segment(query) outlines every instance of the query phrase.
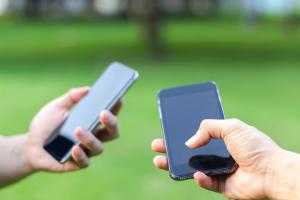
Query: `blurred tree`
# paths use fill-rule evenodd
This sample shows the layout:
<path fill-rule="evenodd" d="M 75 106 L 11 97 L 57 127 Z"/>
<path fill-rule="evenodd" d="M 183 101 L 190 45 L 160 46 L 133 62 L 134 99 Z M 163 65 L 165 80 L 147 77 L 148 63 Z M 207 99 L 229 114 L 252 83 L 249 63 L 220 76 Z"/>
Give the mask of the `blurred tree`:
<path fill-rule="evenodd" d="M 185 0 L 187 8 L 189 12 L 190 13 L 197 16 L 204 17 L 210 17 L 215 15 L 218 13 L 219 5 L 219 0 Z"/>
<path fill-rule="evenodd" d="M 299 0 L 285 0 L 285 4 L 284 11 L 285 9 L 285 14 L 283 18 L 282 25 L 284 30 L 288 32 L 294 31 L 296 30 L 300 23 L 300 17 L 298 11 L 299 13 L 299 7 L 300 3 Z"/>
<path fill-rule="evenodd" d="M 261 9 L 262 4 L 261 0 L 244 0 L 244 19 L 247 25 L 251 28 L 252 28 L 256 29 L 259 24 L 260 20 L 259 9 Z"/>
<path fill-rule="evenodd" d="M 134 15 L 142 24 L 146 38 L 146 40 L 154 56 L 158 57 L 162 56 L 164 48 L 163 40 L 162 39 L 160 33 L 161 17 L 160 0 L 131 0 L 130 3 L 130 13 Z"/>
<path fill-rule="evenodd" d="M 159 0 L 145 0 L 145 16 L 146 31 L 149 43 L 150 43 L 150 47 L 152 50 L 155 56 L 160 56 L 163 52 L 163 42 L 161 37 L 160 36 L 160 20 L 161 16 L 159 4 Z"/>
<path fill-rule="evenodd" d="M 25 5 L 24 12 L 25 16 L 30 17 L 34 17 L 38 16 L 39 12 L 40 5 L 40 1 L 38 0 L 26 0 Z"/>

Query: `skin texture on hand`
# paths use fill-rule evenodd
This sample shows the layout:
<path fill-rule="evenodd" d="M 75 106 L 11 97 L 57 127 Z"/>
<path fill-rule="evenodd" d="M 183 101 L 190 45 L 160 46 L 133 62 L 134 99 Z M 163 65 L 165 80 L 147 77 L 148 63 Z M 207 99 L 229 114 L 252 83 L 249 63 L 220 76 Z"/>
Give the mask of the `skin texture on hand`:
<path fill-rule="evenodd" d="M 72 171 L 87 167 L 90 161 L 87 154 L 79 145 L 72 148 L 72 159 L 69 161 L 63 164 L 58 163 L 53 157 L 42 148 L 44 144 L 51 134 L 64 120 L 69 114 L 69 110 L 83 98 L 88 93 L 89 89 L 87 86 L 82 88 L 78 88 L 72 89 L 64 95 L 54 100 L 47 105 L 36 115 L 31 124 L 27 140 L 26 156 L 27 158 L 28 164 L 32 170 L 43 170 L 53 172 L 63 172 Z M 86 131 L 79 127 L 74 131 L 77 138 L 84 147 L 89 152 L 89 156 L 95 156 L 103 152 L 103 146 L 102 142 L 113 140 L 119 136 L 119 127 L 115 116 L 109 111 L 104 111 L 99 115 L 99 120 L 104 127 L 104 128 L 97 130 L 95 135 Z M 120 101 L 112 110 L 114 114 L 118 113 L 122 104 Z"/>
<path fill-rule="evenodd" d="M 95 135 L 79 127 L 75 130 L 75 134 L 81 145 L 72 147 L 72 158 L 67 162 L 63 164 L 56 161 L 49 153 L 44 150 L 43 146 L 45 142 L 56 128 L 64 121 L 69 114 L 70 109 L 80 101 L 89 91 L 89 87 L 78 88 L 72 89 L 64 95 L 52 101 L 43 108 L 41 110 L 32 120 L 28 134 L 24 134 L 19 136 L 5 137 L 0 137 L 0 148 L 1 146 L 0 157 L 1 164 L 0 167 L 0 187 L 6 186 L 23 178 L 36 171 L 42 170 L 52 172 L 65 172 L 77 170 L 87 167 L 91 161 L 89 157 L 99 155 L 103 150 L 103 143 L 117 138 L 119 135 L 119 126 L 115 115 L 117 115 L 122 106 L 122 101 L 118 102 L 111 111 L 103 111 L 99 116 L 99 121 L 102 125 L 103 128 L 98 127 L 95 132 Z"/>
<path fill-rule="evenodd" d="M 267 136 L 255 128 L 244 123 L 236 119 L 232 119 L 228 120 L 204 120 L 201 124 L 199 129 L 195 135 L 185 143 L 189 148 L 197 148 L 206 145 L 212 138 L 223 139 L 230 153 L 238 165 L 238 169 L 233 174 L 210 177 L 200 172 L 194 173 L 194 178 L 198 186 L 221 194 L 230 199 L 268 199 L 266 198 L 278 199 L 274 195 L 275 185 L 279 187 L 279 184 L 273 184 L 274 180 L 278 181 L 280 175 L 285 176 L 277 172 L 284 170 L 275 168 L 276 165 L 286 159 L 287 153 L 283 153 L 284 151 Z M 159 153 L 165 153 L 166 151 L 165 144 L 163 139 L 155 139 L 152 143 L 152 150 Z M 156 156 L 153 161 L 155 166 L 162 169 L 168 170 L 168 164 L 165 156 Z M 286 199 L 289 189 L 283 190 L 284 190 L 285 194 L 281 195 L 279 199 Z M 281 187 L 289 187 L 282 184 Z M 299 161 L 297 166 L 300 165 Z"/>

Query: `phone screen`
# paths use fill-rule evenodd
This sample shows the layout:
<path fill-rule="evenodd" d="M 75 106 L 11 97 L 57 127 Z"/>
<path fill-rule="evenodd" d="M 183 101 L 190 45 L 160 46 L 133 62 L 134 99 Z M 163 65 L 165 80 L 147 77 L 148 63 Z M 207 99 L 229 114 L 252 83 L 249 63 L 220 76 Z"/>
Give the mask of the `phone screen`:
<path fill-rule="evenodd" d="M 76 138 L 74 132 L 76 128 L 81 127 L 88 131 L 92 131 L 99 123 L 99 115 L 102 111 L 106 109 L 110 109 L 119 99 L 125 92 L 134 81 L 137 77 L 137 72 L 119 63 L 114 63 L 110 65 L 92 87 L 88 94 L 75 106 L 66 120 L 57 129 L 44 147 L 54 158 L 61 162 L 65 161 L 68 157 L 72 146 L 79 143 Z"/>
<path fill-rule="evenodd" d="M 223 111 L 215 84 L 211 83 L 203 84 L 165 90 L 165 92 L 161 92 L 160 98 L 160 102 L 163 126 L 166 141 L 168 158 L 169 159 L 170 171 L 174 176 L 181 177 L 190 177 L 195 171 L 199 170 L 207 174 L 214 174 L 218 171 L 226 169 L 235 163 L 228 152 L 224 143 L 222 140 L 213 140 L 206 146 L 196 149 L 190 149 L 184 144 L 188 139 L 194 135 L 199 128 L 201 122 L 205 119 L 224 119 Z"/>

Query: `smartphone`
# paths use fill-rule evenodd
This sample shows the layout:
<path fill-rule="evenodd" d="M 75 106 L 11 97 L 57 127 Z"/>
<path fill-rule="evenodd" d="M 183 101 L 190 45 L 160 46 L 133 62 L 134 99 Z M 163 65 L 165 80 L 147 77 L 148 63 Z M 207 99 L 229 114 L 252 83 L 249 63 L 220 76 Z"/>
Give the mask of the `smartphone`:
<path fill-rule="evenodd" d="M 224 115 L 221 103 L 221 100 L 217 86 L 214 82 L 206 82 L 204 83 L 167 89 L 164 89 L 158 92 L 158 100 L 159 110 L 165 141 L 169 166 L 169 172 L 172 179 L 179 180 L 191 179 L 196 171 L 200 171 L 208 175 L 217 175 L 230 173 L 234 171 L 236 166 L 235 162 L 229 153 L 223 141 L 215 139 L 211 140 L 206 146 L 195 149 L 189 149 L 184 143 L 195 134 L 203 119 L 224 119 Z"/>
<path fill-rule="evenodd" d="M 66 162 L 70 158 L 72 146 L 80 144 L 76 138 L 74 132 L 77 127 L 81 127 L 88 131 L 93 132 L 98 125 L 99 127 L 99 114 L 104 110 L 108 110 L 112 108 L 125 93 L 138 77 L 138 72 L 120 63 L 115 62 L 109 66 L 91 88 L 89 92 L 71 111 L 67 118 L 51 135 L 44 145 L 44 149 L 58 161 L 62 163 Z"/>

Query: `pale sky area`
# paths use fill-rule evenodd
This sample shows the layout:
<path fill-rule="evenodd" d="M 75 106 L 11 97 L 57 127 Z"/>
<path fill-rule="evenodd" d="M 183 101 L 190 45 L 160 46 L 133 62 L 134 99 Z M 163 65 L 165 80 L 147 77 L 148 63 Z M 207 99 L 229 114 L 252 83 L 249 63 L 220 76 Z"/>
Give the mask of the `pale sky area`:
<path fill-rule="evenodd" d="M 260 12 L 271 14 L 283 14 L 295 8 L 295 7 L 300 8 L 300 0 L 244 0 L 245 5 L 246 7 L 250 5 L 251 3 L 252 8 L 255 7 L 255 11 L 256 10 Z M 119 1 L 115 0 L 97 0 L 95 4 L 96 8 L 101 10 L 105 9 L 109 11 L 115 8 L 113 7 L 119 7 L 115 4 Z M 9 0 L 0 0 L 0 15 L 6 14 L 5 13 L 8 8 L 8 4 Z M 20 0 L 18 1 L 22 1 L 24 0 Z M 237 2 L 239 1 L 241 0 L 237 0 Z M 72 2 L 72 0 L 69 1 Z"/>

